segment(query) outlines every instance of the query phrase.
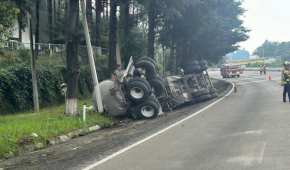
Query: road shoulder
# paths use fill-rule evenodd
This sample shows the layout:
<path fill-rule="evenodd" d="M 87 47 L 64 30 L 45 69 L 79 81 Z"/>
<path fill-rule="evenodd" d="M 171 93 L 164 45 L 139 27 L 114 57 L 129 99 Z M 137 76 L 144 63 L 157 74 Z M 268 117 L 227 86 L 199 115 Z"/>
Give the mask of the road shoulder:
<path fill-rule="evenodd" d="M 97 160 L 100 160 L 109 155 L 158 131 L 178 121 L 203 108 L 218 99 L 213 100 L 182 108 L 164 115 L 154 120 L 133 122 L 129 120 L 120 121 L 117 126 L 109 129 L 104 129 L 98 132 L 90 134 L 89 135 L 73 139 L 65 143 L 53 146 L 46 149 L 30 153 L 14 158 L 0 162 L 0 167 L 11 169 L 60 169 L 72 169 L 72 167 L 79 169 L 80 164 L 86 165 Z M 231 89 L 231 84 L 224 81 L 214 80 L 213 81 L 220 95 L 223 96 Z"/>

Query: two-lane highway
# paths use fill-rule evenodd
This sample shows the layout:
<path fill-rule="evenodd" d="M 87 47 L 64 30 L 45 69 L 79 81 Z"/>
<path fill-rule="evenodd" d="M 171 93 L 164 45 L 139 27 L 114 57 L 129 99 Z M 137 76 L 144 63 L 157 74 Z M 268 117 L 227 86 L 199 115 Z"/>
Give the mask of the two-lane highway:
<path fill-rule="evenodd" d="M 159 132 L 144 140 L 134 144 L 106 158 L 84 166 L 84 169 L 113 170 L 174 170 L 178 169 L 185 170 L 237 170 L 242 169 L 265 170 L 286 170 L 290 169 L 290 104 L 281 102 L 282 88 L 278 82 L 280 78 L 280 73 L 276 72 L 271 73 L 271 77 L 273 81 L 266 80 L 266 76 L 261 76 L 253 72 L 248 72 L 239 79 L 231 79 L 230 81 L 235 82 L 238 87 L 238 93 L 233 93 L 218 102 L 214 105 L 203 110 L 180 122 L 169 128 Z M 213 72 L 212 75 L 217 77 L 218 73 Z"/>

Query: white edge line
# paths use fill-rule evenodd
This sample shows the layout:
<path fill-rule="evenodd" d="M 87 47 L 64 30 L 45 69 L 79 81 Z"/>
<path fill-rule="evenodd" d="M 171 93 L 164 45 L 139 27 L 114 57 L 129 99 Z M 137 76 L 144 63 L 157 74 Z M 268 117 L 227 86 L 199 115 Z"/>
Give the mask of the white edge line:
<path fill-rule="evenodd" d="M 263 142 L 260 154 L 258 159 L 258 163 L 261 164 L 263 161 L 265 151 L 267 143 L 265 142 Z"/>
<path fill-rule="evenodd" d="M 141 140 L 126 147 L 108 156 L 103 159 L 92 164 L 81 170 L 90 170 L 106 162 L 123 153 L 145 142 L 165 132 L 182 123 L 196 116 L 210 108 L 217 104 L 223 100 L 227 97 L 233 92 L 235 84 L 231 83 L 232 84 L 232 88 L 226 95 L 212 103 L 196 112 L 191 114 L 191 115 L 169 126 L 147 137 Z"/>
<path fill-rule="evenodd" d="M 254 81 L 242 83 L 238 83 L 237 85 L 244 85 L 258 83 L 262 82 L 266 82 L 270 81 L 268 82 L 273 81 L 277 81 L 280 79 L 274 79 L 272 80 L 266 80 Z"/>

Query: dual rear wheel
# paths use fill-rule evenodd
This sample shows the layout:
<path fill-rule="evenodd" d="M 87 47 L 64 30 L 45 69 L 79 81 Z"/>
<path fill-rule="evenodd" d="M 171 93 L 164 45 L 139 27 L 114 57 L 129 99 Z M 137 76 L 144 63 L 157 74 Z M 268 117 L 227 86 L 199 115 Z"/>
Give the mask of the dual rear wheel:
<path fill-rule="evenodd" d="M 158 116 L 159 110 L 160 110 L 160 106 L 158 101 L 155 96 L 152 95 L 152 90 L 151 86 L 145 79 L 136 77 L 129 80 L 126 84 L 126 95 L 129 100 L 130 100 L 131 106 L 129 112 L 131 116 L 135 119 L 152 119 Z"/>

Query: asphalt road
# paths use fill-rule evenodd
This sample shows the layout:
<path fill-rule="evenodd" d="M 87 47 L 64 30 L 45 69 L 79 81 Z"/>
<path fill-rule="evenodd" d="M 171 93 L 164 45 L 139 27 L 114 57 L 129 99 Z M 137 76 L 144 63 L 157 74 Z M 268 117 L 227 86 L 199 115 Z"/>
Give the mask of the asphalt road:
<path fill-rule="evenodd" d="M 260 76 L 254 72 L 248 72 L 238 79 L 229 79 L 237 85 L 237 93 L 233 93 L 208 109 L 193 116 L 171 128 L 156 134 L 149 139 L 138 143 L 120 152 L 116 153 L 108 159 L 99 160 L 88 165 L 87 164 L 85 169 L 108 170 L 195 170 L 242 170 L 246 169 L 261 170 L 290 170 L 290 103 L 282 103 L 282 89 L 278 82 L 280 78 L 280 73 L 276 72 L 271 73 L 272 81 L 266 80 L 267 76 Z M 218 77 L 219 72 L 211 72 L 212 75 Z"/>

